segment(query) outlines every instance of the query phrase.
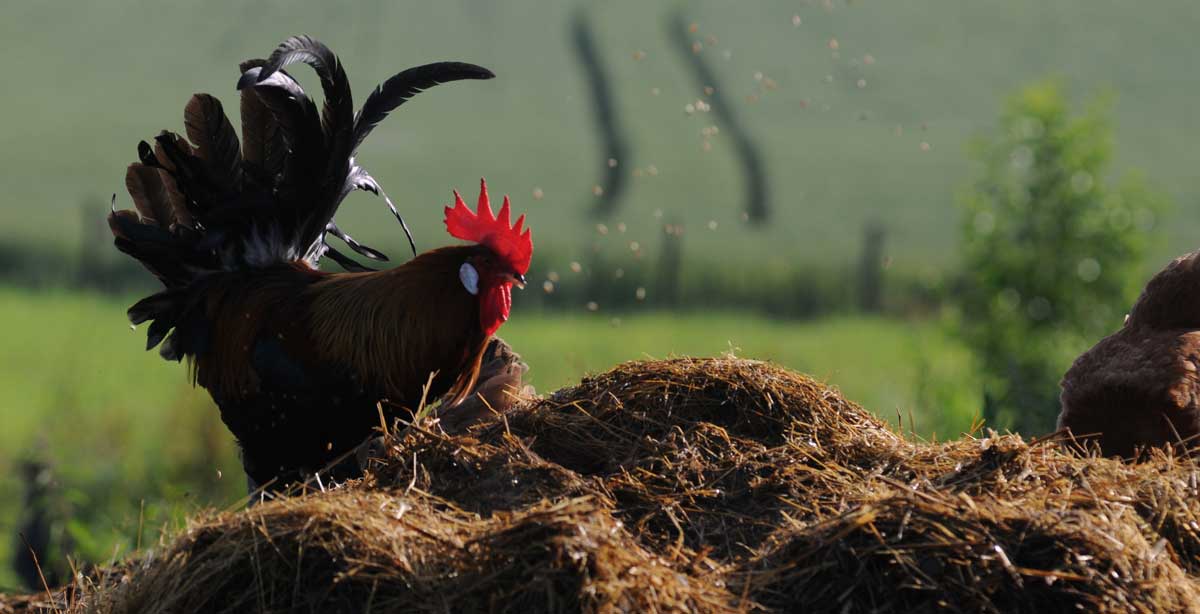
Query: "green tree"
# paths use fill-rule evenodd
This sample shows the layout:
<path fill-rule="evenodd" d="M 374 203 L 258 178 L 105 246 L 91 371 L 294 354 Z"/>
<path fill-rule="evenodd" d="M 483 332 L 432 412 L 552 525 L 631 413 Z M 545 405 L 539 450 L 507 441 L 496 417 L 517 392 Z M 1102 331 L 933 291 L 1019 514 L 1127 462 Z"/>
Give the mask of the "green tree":
<path fill-rule="evenodd" d="M 1125 313 L 1140 288 L 1139 270 L 1156 218 L 1164 209 L 1165 200 L 1148 189 L 1137 175 L 1130 175 L 1113 187 L 1106 183 L 1113 146 L 1107 97 L 1094 100 L 1082 113 L 1072 114 L 1056 81 L 1046 81 L 1026 87 L 1006 102 L 997 134 L 973 143 L 971 153 L 979 168 L 973 186 L 962 198 L 964 282 L 960 296 L 960 332 L 977 356 L 984 378 L 984 418 L 989 425 L 1037 435 L 1051 431 L 1058 411 L 1059 378 L 1077 354 L 1121 325 Z"/>

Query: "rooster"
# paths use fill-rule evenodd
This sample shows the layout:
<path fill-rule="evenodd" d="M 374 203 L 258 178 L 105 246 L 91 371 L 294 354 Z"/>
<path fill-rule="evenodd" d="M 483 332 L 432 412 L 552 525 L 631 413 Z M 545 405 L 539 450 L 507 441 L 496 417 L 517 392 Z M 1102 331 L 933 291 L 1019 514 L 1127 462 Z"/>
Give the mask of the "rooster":
<path fill-rule="evenodd" d="M 382 422 L 442 397 L 445 408 L 460 404 L 476 387 L 485 353 L 499 344 L 492 336 L 510 314 L 512 286 L 523 287 L 534 246 L 523 215 L 511 224 L 509 199 L 494 215 L 483 180 L 474 212 L 455 191 L 455 206 L 445 208 L 445 226 L 451 236 L 470 242 L 418 254 L 402 217 L 375 180 L 354 160 L 357 147 L 382 118 L 419 91 L 447 81 L 493 78 L 488 69 L 465 63 L 436 63 L 402 71 L 375 89 L 355 115 L 347 77 L 337 57 L 324 44 L 304 36 L 285 40 L 266 60 L 250 60 L 241 65 L 241 145 L 217 98 L 197 93 L 184 109 L 188 141 L 167 131 L 138 147 L 140 162 L 130 166 L 125 180 L 136 209 L 113 211 L 108 218 L 117 248 L 141 262 L 165 287 L 128 310 L 133 325 L 149 322 L 146 345 L 171 361 L 187 359 L 194 382 L 208 390 L 241 448 L 243 465 L 252 484 L 280 490 L 328 467 L 334 479 L 353 477 L 358 468 L 345 459 Z M 367 259 L 383 261 L 387 256 L 348 237 L 333 220 L 341 200 L 356 188 L 381 196 L 404 229 L 415 258 L 390 270 L 368 269 L 328 244 L 333 236 Z M 325 100 L 321 113 L 283 67 L 296 61 L 310 65 L 320 78 Z M 349 272 L 331 273 L 317 269 L 326 254 Z"/>
<path fill-rule="evenodd" d="M 1200 317 L 1191 311 L 1200 303 L 1200 251 L 1176 259 L 1151 279 L 1133 306 L 1122 328 L 1099 342 L 1077 359 L 1063 377 L 1058 427 L 1068 429 L 1079 439 L 1094 441 L 1104 455 L 1131 458 L 1141 449 L 1178 444 L 1195 447 L 1200 430 Z"/>

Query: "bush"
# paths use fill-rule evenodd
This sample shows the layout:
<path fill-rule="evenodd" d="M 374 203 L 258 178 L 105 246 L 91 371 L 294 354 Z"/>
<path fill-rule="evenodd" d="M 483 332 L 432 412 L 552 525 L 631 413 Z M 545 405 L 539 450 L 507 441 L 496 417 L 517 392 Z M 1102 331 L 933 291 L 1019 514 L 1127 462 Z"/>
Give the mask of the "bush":
<path fill-rule="evenodd" d="M 1058 409 L 1058 379 L 1075 355 L 1102 335 L 1120 326 L 1126 309 L 1136 294 L 1136 273 L 1164 201 L 1133 175 L 1111 188 L 1106 182 L 1113 147 L 1108 100 L 1100 97 L 1079 114 L 1072 114 L 1056 82 L 1047 81 L 1024 88 L 1006 103 L 996 136 L 976 142 L 971 154 L 981 168 L 972 188 L 962 197 L 964 283 L 959 298 L 962 335 L 975 352 L 985 374 L 984 417 L 989 424 L 1040 433 L 1051 428 Z"/>

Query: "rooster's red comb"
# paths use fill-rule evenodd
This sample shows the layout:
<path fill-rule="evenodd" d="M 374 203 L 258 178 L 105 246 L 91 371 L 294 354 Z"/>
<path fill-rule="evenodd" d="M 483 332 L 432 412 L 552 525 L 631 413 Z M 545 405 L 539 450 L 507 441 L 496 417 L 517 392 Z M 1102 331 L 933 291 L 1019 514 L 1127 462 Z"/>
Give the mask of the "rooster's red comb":
<path fill-rule="evenodd" d="M 498 219 L 492 212 L 487 191 L 486 181 L 482 179 L 477 208 L 477 212 L 472 212 L 466 205 L 458 192 L 454 190 L 455 202 L 454 207 L 445 207 L 445 223 L 448 233 L 457 238 L 482 244 L 488 247 L 500 257 L 508 262 L 515 272 L 523 275 L 529 268 L 533 247 L 530 230 L 526 229 L 522 232 L 525 216 L 521 215 L 513 225 L 509 226 L 510 212 L 509 198 L 505 195 Z"/>

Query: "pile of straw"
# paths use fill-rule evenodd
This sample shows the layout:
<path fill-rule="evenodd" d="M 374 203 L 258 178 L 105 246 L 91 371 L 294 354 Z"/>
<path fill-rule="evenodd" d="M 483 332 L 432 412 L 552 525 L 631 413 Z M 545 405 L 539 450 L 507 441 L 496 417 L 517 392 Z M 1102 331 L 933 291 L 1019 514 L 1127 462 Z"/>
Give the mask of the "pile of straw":
<path fill-rule="evenodd" d="M 1138 465 L 1075 454 L 1054 441 L 1027 442 L 1016 436 L 969 437 L 940 445 L 907 441 L 838 392 L 798 374 L 761 362 L 723 358 L 628 363 L 456 436 L 444 435 L 434 423 L 398 428 L 378 444 L 367 478 L 307 495 L 195 518 L 185 532 L 144 557 L 81 581 L 56 597 L 71 612 L 439 612 L 472 611 L 528 612 L 961 611 L 1117 611 L 1174 612 L 1200 610 L 1200 528 L 1196 461 L 1157 453 Z"/>

